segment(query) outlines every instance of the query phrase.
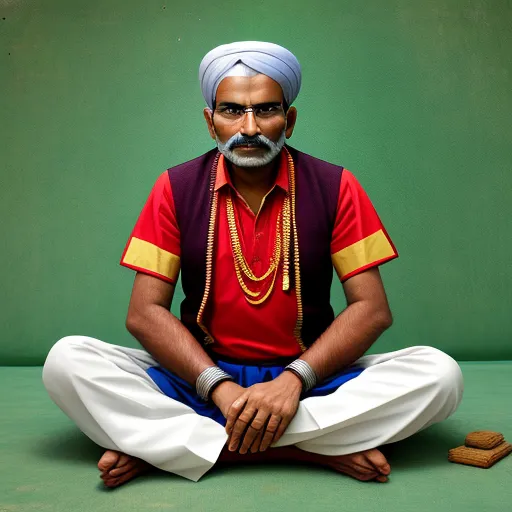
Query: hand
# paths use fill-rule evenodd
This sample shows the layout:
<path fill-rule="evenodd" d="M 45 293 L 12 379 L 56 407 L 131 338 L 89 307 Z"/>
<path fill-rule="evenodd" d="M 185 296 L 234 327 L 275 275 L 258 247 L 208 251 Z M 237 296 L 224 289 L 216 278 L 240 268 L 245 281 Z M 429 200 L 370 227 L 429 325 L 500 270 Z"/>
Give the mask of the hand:
<path fill-rule="evenodd" d="M 247 389 L 231 381 L 223 381 L 214 390 L 211 395 L 211 399 L 219 408 L 226 419 L 229 410 L 234 401 L 238 399 Z"/>
<path fill-rule="evenodd" d="M 228 441 L 228 449 L 235 452 L 241 443 L 239 454 L 245 454 L 250 448 L 252 453 L 266 450 L 272 442 L 278 441 L 297 412 L 302 386 L 301 380 L 292 372 L 284 371 L 281 375 L 272 381 L 251 386 L 234 401 L 229 409 L 227 417 L 226 431 L 230 437 Z"/>

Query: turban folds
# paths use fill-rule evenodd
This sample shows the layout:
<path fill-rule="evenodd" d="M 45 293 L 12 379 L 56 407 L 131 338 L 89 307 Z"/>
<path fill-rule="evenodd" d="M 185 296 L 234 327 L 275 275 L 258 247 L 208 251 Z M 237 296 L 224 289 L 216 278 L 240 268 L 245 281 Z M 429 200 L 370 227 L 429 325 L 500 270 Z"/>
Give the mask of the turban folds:
<path fill-rule="evenodd" d="M 207 53 L 200 64 L 199 73 L 199 78 L 203 95 L 209 107 L 213 108 L 217 89 L 220 82 L 237 63 L 241 62 L 259 73 L 269 76 L 281 86 L 286 104 L 291 105 L 298 95 L 301 84 L 301 67 L 296 57 L 288 50 L 283 47 L 273 43 L 253 41 L 244 41 L 219 46 Z"/>

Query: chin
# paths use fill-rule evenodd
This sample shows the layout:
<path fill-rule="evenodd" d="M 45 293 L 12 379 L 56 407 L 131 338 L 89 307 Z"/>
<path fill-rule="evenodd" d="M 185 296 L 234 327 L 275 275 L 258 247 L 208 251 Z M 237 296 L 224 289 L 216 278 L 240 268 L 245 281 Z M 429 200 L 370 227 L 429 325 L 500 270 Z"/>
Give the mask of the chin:
<path fill-rule="evenodd" d="M 239 167 L 248 168 L 256 168 L 263 167 L 267 165 L 273 161 L 279 153 L 279 150 L 276 155 L 274 151 L 270 150 L 266 150 L 265 154 L 256 156 L 257 155 L 241 155 L 232 150 L 227 150 L 221 151 L 224 155 L 231 163 Z"/>
<path fill-rule="evenodd" d="M 263 167 L 270 163 L 275 157 L 268 158 L 260 157 L 240 156 L 232 154 L 228 156 L 224 155 L 230 162 L 239 167 L 250 168 L 256 168 Z"/>

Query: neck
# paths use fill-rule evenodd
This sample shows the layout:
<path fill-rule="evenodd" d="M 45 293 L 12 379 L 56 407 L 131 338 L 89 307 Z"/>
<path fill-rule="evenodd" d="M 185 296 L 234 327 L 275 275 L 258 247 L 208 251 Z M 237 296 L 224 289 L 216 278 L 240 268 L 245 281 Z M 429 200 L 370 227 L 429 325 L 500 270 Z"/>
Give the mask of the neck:
<path fill-rule="evenodd" d="M 234 187 L 240 192 L 250 189 L 255 192 L 259 192 L 266 194 L 270 189 L 274 183 L 278 172 L 280 159 L 277 156 L 274 160 L 265 166 L 254 168 L 256 167 L 247 168 L 237 166 L 228 161 L 228 167 Z"/>

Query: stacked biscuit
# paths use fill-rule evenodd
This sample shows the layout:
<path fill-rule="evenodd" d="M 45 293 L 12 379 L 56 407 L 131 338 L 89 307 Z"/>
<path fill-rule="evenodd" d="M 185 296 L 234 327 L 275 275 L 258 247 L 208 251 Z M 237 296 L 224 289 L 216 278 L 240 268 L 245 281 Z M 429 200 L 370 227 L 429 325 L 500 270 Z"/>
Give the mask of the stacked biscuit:
<path fill-rule="evenodd" d="M 465 440 L 465 445 L 449 450 L 448 460 L 452 462 L 480 467 L 481 468 L 489 468 L 497 462 L 512 452 L 512 444 L 505 441 L 504 437 L 501 433 L 489 431 L 477 431 L 469 433 Z"/>

